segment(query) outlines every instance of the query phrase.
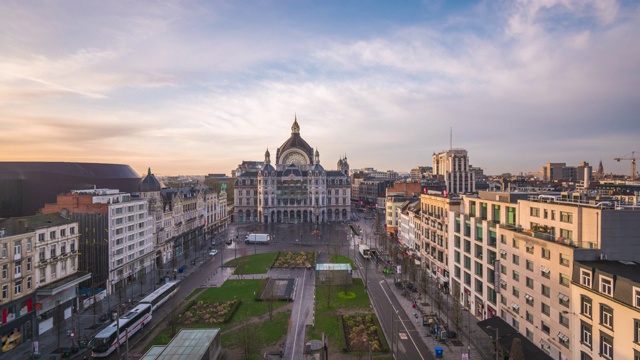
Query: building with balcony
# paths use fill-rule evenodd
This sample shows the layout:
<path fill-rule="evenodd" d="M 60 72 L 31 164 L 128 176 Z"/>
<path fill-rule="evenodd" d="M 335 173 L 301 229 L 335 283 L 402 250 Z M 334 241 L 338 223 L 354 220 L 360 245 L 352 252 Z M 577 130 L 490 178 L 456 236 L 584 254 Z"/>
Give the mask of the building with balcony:
<path fill-rule="evenodd" d="M 154 220 L 149 211 L 147 199 L 134 199 L 131 194 L 112 189 L 90 189 L 88 190 L 73 190 L 69 193 L 58 195 L 56 204 L 46 204 L 42 211 L 45 214 L 64 212 L 73 220 L 79 223 L 78 251 L 82 254 L 78 262 L 78 269 L 92 273 L 91 285 L 106 288 L 109 294 L 113 292 L 114 286 L 124 285 L 131 282 L 139 276 L 149 273 L 153 266 L 153 228 Z"/>
<path fill-rule="evenodd" d="M 574 275 L 574 261 L 588 261 L 607 256 L 631 262 L 638 258 L 633 239 L 639 228 L 640 212 L 616 206 L 615 202 L 590 200 L 580 193 L 546 194 L 481 192 L 476 196 L 464 196 L 459 214 L 452 214 L 451 225 L 453 231 L 450 237 L 454 269 L 452 277 L 454 291 L 463 305 L 473 309 L 473 314 L 480 320 L 498 316 L 553 358 L 560 359 L 578 358 L 574 348 L 576 340 L 571 330 L 576 320 L 569 315 L 576 299 L 572 297 L 571 280 Z"/>
<path fill-rule="evenodd" d="M 456 197 L 445 197 L 435 191 L 433 194 L 421 194 L 420 201 L 421 210 L 420 215 L 421 230 L 420 238 L 424 270 L 429 275 L 437 281 L 440 289 L 447 293 L 450 291 L 450 263 L 448 255 L 449 251 L 449 233 L 450 227 L 449 216 L 451 212 L 458 212 L 460 208 L 460 198 Z"/>
<path fill-rule="evenodd" d="M 24 340 L 32 339 L 54 327 L 54 314 L 58 316 L 58 322 L 71 316 L 72 308 L 77 306 L 77 287 L 79 283 L 90 278 L 89 274 L 77 272 L 77 259 L 78 223 L 72 220 L 65 213 L 57 214 L 39 215 L 7 219 L 0 221 L 0 267 L 2 271 L 0 279 L 0 309 L 2 316 L 2 324 L 0 330 L 3 340 L 3 352 L 9 351 Z"/>

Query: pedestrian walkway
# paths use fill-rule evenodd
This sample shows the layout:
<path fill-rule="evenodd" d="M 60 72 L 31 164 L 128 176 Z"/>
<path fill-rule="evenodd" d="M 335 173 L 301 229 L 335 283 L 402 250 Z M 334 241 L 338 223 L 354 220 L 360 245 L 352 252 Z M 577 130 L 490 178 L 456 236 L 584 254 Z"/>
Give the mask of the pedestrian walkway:
<path fill-rule="evenodd" d="M 462 345 L 455 345 L 453 339 L 448 339 L 444 342 L 437 340 L 429 331 L 430 327 L 424 327 L 422 324 L 422 319 L 419 308 L 414 308 L 412 300 L 401 294 L 404 289 L 400 289 L 393 285 L 393 278 L 387 278 L 386 281 L 404 310 L 409 317 L 415 319 L 415 325 L 423 340 L 429 349 L 433 352 L 436 346 L 443 348 L 443 359 L 460 360 L 463 353 L 470 354 L 468 359 L 479 359 L 490 360 L 494 358 L 492 340 L 485 332 L 480 330 L 475 324 L 476 317 L 466 315 L 466 310 L 461 310 L 465 313 L 460 317 L 461 322 L 460 327 L 463 333 L 457 335 L 456 340 L 462 341 Z M 450 311 L 448 315 L 444 309 L 440 312 L 439 316 L 446 324 L 448 316 L 448 324 L 453 324 L 453 315 Z M 426 298 L 429 305 L 425 307 L 421 307 L 422 312 L 429 313 L 437 313 L 436 308 L 430 305 L 434 303 L 431 298 Z M 467 329 L 471 329 L 471 340 L 469 345 L 467 333 Z M 453 326 L 448 327 L 453 330 Z"/>

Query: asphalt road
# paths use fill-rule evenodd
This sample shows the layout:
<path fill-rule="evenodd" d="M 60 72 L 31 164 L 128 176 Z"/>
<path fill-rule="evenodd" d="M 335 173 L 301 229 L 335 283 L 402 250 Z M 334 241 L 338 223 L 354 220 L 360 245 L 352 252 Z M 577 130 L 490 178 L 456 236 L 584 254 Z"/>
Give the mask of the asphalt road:
<path fill-rule="evenodd" d="M 366 260 L 358 254 L 355 260 L 358 266 L 361 278 L 367 283 L 367 289 L 374 309 L 393 352 L 395 360 L 435 360 L 434 356 L 424 342 L 416 325 L 415 319 L 408 316 L 393 293 L 381 271 L 376 269 L 374 260 Z M 372 233 L 373 222 L 358 221 L 358 223 L 362 228 L 364 234 Z"/>

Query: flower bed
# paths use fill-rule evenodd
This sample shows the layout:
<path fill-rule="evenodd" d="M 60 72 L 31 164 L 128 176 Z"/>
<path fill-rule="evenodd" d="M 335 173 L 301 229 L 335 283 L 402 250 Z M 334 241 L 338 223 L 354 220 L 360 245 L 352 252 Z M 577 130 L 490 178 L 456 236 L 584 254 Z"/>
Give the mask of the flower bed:
<path fill-rule="evenodd" d="M 370 314 L 355 314 L 353 315 L 343 315 L 341 321 L 343 328 L 347 353 L 348 352 L 360 352 L 369 351 L 369 345 L 371 352 L 381 352 L 385 351 L 384 346 L 380 339 L 380 329 L 374 315 Z"/>
<path fill-rule="evenodd" d="M 220 324 L 228 322 L 234 314 L 240 303 L 239 301 L 232 301 L 212 302 L 212 303 L 201 301 L 193 302 L 189 308 L 183 315 L 181 321 L 184 325 L 199 324 Z"/>
<path fill-rule="evenodd" d="M 277 258 L 273 266 L 275 267 L 284 268 L 309 267 L 315 266 L 316 260 L 316 253 L 311 251 L 299 251 L 297 252 L 281 252 Z"/>

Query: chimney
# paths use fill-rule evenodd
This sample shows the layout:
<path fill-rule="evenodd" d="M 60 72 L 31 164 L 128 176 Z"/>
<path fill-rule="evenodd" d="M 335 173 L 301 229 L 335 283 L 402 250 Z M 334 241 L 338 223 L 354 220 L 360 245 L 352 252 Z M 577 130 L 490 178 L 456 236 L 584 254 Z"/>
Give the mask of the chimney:
<path fill-rule="evenodd" d="M 0 238 L 3 238 L 5 235 L 5 228 L 0 228 Z"/>

